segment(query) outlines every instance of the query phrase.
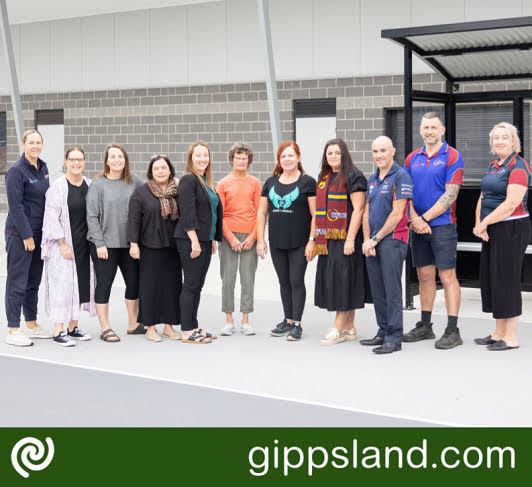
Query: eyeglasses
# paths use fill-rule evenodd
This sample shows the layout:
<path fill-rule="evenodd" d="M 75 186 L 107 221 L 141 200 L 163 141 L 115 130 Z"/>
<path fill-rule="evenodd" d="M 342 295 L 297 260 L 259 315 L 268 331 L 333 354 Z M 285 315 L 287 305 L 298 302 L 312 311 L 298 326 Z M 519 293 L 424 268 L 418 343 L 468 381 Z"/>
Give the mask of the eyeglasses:
<path fill-rule="evenodd" d="M 67 158 L 67 160 L 71 162 L 75 162 L 79 163 L 84 161 L 84 158 L 69 158 L 71 157 Z"/>
<path fill-rule="evenodd" d="M 166 154 L 155 154 L 151 156 L 150 161 L 151 161 L 158 158 L 168 158 L 170 157 Z"/>

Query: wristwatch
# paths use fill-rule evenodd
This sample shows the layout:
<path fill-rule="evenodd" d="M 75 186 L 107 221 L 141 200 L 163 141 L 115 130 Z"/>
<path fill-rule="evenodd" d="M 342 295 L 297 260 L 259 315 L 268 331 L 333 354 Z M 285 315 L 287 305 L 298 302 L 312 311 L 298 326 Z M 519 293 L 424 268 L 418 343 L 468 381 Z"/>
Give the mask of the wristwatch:
<path fill-rule="evenodd" d="M 370 238 L 377 243 L 380 243 L 381 239 L 379 239 L 376 237 L 376 233 Z"/>
<path fill-rule="evenodd" d="M 315 237 L 309 237 L 309 241 L 315 241 Z"/>

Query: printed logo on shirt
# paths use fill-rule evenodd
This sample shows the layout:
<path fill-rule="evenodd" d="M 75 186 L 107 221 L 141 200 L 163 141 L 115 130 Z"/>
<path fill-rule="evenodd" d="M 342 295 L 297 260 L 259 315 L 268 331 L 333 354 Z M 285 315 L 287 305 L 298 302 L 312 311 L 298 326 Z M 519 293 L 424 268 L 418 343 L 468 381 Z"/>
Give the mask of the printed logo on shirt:
<path fill-rule="evenodd" d="M 433 163 L 434 166 L 438 166 L 444 164 L 444 161 L 440 160 L 441 159 L 436 159 Z"/>
<path fill-rule="evenodd" d="M 46 176 L 45 174 L 45 179 L 48 179 L 49 177 L 48 173 Z"/>
<path fill-rule="evenodd" d="M 38 179 L 32 180 L 33 179 L 29 179 L 29 182 L 32 184 L 38 183 Z"/>
<path fill-rule="evenodd" d="M 272 187 L 269 193 L 269 197 L 273 204 L 275 208 L 282 211 L 287 209 L 291 206 L 292 202 L 298 198 L 299 194 L 299 188 L 297 187 L 290 193 L 282 197 L 278 195 L 275 191 L 274 187 Z M 291 213 L 293 211 L 288 211 Z"/>

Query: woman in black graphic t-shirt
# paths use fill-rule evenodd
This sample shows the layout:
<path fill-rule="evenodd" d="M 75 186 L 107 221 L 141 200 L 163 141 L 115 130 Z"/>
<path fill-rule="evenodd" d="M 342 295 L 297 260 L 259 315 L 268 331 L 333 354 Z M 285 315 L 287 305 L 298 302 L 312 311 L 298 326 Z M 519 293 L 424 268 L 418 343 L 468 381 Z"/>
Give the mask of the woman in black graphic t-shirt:
<path fill-rule="evenodd" d="M 277 163 L 272 176 L 264 183 L 257 219 L 257 253 L 263 260 L 267 252 L 267 247 L 264 236 L 266 217 L 269 216 L 269 240 L 272 259 L 279 281 L 284 314 L 284 320 L 271 331 L 272 336 L 287 336 L 287 340 L 299 340 L 302 335 L 301 321 L 306 297 L 304 277 L 308 261 L 312 259 L 315 245 L 313 219 L 315 209 L 316 181 L 305 173 L 302 167 L 299 147 L 295 142 L 287 141 L 281 144 L 277 153 Z"/>

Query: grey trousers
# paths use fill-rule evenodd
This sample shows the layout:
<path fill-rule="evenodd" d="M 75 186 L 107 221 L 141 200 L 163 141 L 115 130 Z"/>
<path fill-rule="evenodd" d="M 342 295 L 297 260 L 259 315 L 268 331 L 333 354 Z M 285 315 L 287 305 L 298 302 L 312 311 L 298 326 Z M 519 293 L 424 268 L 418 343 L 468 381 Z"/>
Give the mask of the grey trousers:
<path fill-rule="evenodd" d="M 236 280 L 237 270 L 239 270 L 240 276 L 241 289 L 240 312 L 245 313 L 249 313 L 253 312 L 255 275 L 258 262 L 258 257 L 256 251 L 256 242 L 250 250 L 239 252 L 233 251 L 230 244 L 224 236 L 220 248 L 220 273 L 222 281 L 222 312 L 227 313 L 234 313 L 234 291 Z M 235 237 L 242 243 L 248 235 L 243 233 L 234 233 Z"/>

